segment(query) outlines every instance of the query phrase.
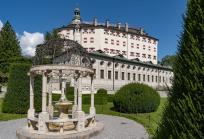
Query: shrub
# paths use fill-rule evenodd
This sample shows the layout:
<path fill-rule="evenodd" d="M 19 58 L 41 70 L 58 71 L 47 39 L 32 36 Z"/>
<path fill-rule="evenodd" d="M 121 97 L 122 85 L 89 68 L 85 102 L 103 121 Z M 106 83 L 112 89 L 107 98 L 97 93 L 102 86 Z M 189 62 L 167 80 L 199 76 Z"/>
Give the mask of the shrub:
<path fill-rule="evenodd" d="M 114 94 L 108 94 L 107 99 L 108 102 L 113 102 L 113 100 Z"/>
<path fill-rule="evenodd" d="M 30 68 L 32 65 L 31 64 L 13 63 L 10 68 L 9 75 L 10 73 L 10 79 L 9 77 L 7 92 L 4 99 L 2 110 L 5 113 L 11 113 L 17 111 L 16 113 L 20 113 L 21 112 L 17 110 L 22 109 L 26 110 L 26 111 L 22 111 L 22 113 L 26 113 L 26 112 L 29 108 L 30 100 L 30 77 L 26 74 L 28 73 Z M 41 111 L 42 105 L 42 77 L 41 75 L 37 75 L 34 80 L 34 106 L 36 110 L 37 111 Z"/>
<path fill-rule="evenodd" d="M 66 95 L 74 96 L 74 87 L 67 87 L 66 90 Z"/>
<path fill-rule="evenodd" d="M 102 96 L 107 96 L 107 90 L 103 89 L 99 89 L 97 92 L 98 97 L 99 95 Z"/>
<path fill-rule="evenodd" d="M 120 105 L 122 109 L 127 112 L 132 112 L 137 110 L 137 111 L 141 113 L 144 112 L 149 112 L 156 111 L 160 103 L 160 96 L 158 92 L 156 90 L 149 86 L 144 84 L 136 83 L 130 83 L 122 87 L 121 88 L 121 89 L 116 92 L 114 96 L 113 101 L 114 106 L 116 109 L 120 107 Z"/>
<path fill-rule="evenodd" d="M 107 104 L 107 98 L 105 97 L 95 97 L 94 100 L 94 104 L 102 105 Z M 83 98 L 82 99 L 82 104 L 91 104 L 91 97 L 85 97 Z"/>

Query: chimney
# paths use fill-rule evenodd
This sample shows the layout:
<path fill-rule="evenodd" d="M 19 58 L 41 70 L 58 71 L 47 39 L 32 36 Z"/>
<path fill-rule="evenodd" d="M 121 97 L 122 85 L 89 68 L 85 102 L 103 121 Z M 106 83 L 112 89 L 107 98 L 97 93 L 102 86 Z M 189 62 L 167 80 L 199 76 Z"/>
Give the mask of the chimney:
<path fill-rule="evenodd" d="M 128 32 L 128 24 L 126 22 L 125 27 L 125 31 Z"/>
<path fill-rule="evenodd" d="M 120 29 L 121 22 L 119 20 L 118 25 L 118 29 Z"/>
<path fill-rule="evenodd" d="M 97 26 L 97 17 L 95 17 L 94 20 L 94 26 Z"/>
<path fill-rule="evenodd" d="M 141 27 L 140 30 L 140 34 L 143 35 L 143 27 Z"/>
<path fill-rule="evenodd" d="M 106 27 L 109 27 L 109 20 L 107 18 L 106 23 Z"/>

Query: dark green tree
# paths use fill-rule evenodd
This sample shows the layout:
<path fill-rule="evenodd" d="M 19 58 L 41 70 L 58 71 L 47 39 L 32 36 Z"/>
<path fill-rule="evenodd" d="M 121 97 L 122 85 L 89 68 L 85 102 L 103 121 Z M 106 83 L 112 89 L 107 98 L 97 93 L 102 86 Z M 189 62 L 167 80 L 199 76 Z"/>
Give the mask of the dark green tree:
<path fill-rule="evenodd" d="M 204 61 L 204 0 L 191 0 L 187 2 L 187 6 L 186 15 L 182 14 L 183 22 L 183 29 L 181 32 L 180 40 L 178 44 L 177 52 L 177 56 L 173 67 L 174 71 L 174 77 L 172 85 L 172 89 L 169 89 L 169 97 L 164 109 L 161 120 L 159 123 L 159 131 L 155 138 L 158 139 L 204 139 L 204 91 L 204 67 L 203 69 Z"/>
<path fill-rule="evenodd" d="M 1 35 L 0 40 L 0 59 L 4 59 L 17 57 L 21 57 L 21 49 L 19 43 L 20 43 L 17 38 L 17 36 L 11 25 L 8 20 L 7 21 L 2 28 L 0 32 Z"/>
<path fill-rule="evenodd" d="M 60 36 L 58 34 L 58 30 L 54 28 L 53 28 L 51 33 L 48 31 L 47 30 L 45 36 L 44 40 L 47 41 L 53 39 L 60 38 Z"/>
<path fill-rule="evenodd" d="M 45 36 L 44 41 L 47 41 L 52 39 L 52 36 L 50 32 L 46 31 L 46 32 Z"/>

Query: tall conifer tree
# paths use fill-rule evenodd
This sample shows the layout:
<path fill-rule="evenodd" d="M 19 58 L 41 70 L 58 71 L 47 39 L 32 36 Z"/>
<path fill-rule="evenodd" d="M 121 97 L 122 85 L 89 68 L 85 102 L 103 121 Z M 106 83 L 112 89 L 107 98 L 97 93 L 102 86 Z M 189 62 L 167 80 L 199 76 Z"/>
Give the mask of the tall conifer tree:
<path fill-rule="evenodd" d="M 159 124 L 159 131 L 157 135 L 156 134 L 156 139 L 204 139 L 204 0 L 191 0 L 187 2 L 187 6 L 186 17 L 183 13 L 182 15 L 184 23 L 183 24 L 183 30 L 181 33 L 180 40 L 178 46 L 177 56 L 173 67 L 174 71 L 174 77 L 172 85 L 172 90 L 169 90 L 169 97 L 164 109 L 163 114 L 161 120 Z"/>
<path fill-rule="evenodd" d="M 8 20 L 7 21 L 2 28 L 0 32 L 1 35 L 0 40 L 0 59 L 3 59 L 17 57 L 21 57 L 21 49 L 19 43 L 20 43 L 17 38 L 17 36 L 11 25 Z"/>

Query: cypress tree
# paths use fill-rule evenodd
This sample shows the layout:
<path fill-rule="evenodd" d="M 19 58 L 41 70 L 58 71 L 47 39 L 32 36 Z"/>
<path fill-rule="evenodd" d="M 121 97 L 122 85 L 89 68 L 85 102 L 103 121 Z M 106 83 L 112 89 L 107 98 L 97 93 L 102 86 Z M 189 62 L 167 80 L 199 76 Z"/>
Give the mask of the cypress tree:
<path fill-rule="evenodd" d="M 203 85 L 204 81 L 204 28 L 204 0 L 190 0 L 187 3 L 186 17 L 183 13 L 182 15 L 183 21 L 183 29 L 181 32 L 180 40 L 178 44 L 177 51 L 177 56 L 173 67 L 174 73 L 174 77 L 172 85 L 172 89 L 169 89 L 169 97 L 164 109 L 162 117 L 159 123 L 159 131 L 155 138 L 158 139 L 204 139 L 204 89 Z"/>
<path fill-rule="evenodd" d="M 19 43 L 20 43 L 17 38 L 17 36 L 11 25 L 8 20 L 7 21 L 2 28 L 0 32 L 1 35 L 0 40 L 0 56 L 1 56 L 0 58 L 3 59 L 18 57 L 21 57 L 21 49 Z"/>

